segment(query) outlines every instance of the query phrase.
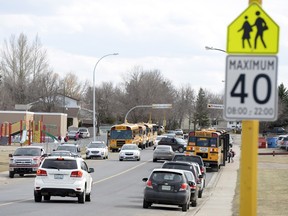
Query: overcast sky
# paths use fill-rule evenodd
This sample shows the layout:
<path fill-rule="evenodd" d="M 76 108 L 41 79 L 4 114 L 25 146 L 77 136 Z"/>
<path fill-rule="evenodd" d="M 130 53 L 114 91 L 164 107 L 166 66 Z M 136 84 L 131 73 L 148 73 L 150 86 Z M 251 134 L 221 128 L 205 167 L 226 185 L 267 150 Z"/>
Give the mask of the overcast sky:
<path fill-rule="evenodd" d="M 227 28 L 248 6 L 248 0 L 112 0 L 0 0 L 0 46 L 13 35 L 25 34 L 32 43 L 37 34 L 43 46 L 47 49 L 49 62 L 54 71 L 62 76 L 69 72 L 73 72 L 83 81 L 90 80 L 92 86 L 93 71 L 95 64 L 102 56 L 112 53 L 119 53 L 119 56 L 109 56 L 101 60 L 96 69 L 96 86 L 105 81 L 121 82 L 123 77 L 136 66 L 140 66 L 145 70 L 157 69 L 177 87 L 189 84 L 197 90 L 201 87 L 216 93 L 223 93 L 224 87 L 226 53 L 217 51 L 205 51 L 205 45 L 225 50 L 227 41 Z M 262 0 L 262 8 L 280 27 L 278 78 L 278 84 L 283 83 L 288 88 L 288 18 L 287 14 L 288 0 Z"/>

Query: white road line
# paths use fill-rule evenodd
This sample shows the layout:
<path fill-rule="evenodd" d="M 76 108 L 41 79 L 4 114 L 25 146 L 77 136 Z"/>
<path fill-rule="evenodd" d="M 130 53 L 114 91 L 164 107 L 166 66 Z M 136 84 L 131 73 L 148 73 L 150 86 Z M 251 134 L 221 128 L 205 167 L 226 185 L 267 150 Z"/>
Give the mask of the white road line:
<path fill-rule="evenodd" d="M 12 202 L 0 204 L 0 207 L 13 204 L 27 201 L 32 200 L 30 197 L 29 199 L 25 199 Z"/>
<path fill-rule="evenodd" d="M 147 162 L 144 162 L 138 165 L 124 171 L 114 175 L 108 177 L 97 181 L 93 182 L 93 185 L 96 184 L 100 183 L 104 181 L 108 180 L 121 175 L 133 170 L 149 162 L 150 161 L 145 161 Z"/>

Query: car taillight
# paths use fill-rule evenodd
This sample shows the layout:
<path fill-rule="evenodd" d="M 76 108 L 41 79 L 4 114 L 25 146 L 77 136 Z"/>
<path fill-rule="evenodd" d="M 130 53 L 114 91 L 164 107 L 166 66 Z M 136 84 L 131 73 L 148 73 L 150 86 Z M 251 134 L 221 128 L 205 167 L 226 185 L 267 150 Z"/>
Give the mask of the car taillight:
<path fill-rule="evenodd" d="M 178 190 L 182 191 L 186 190 L 188 185 L 186 183 L 182 183 L 180 189 Z"/>
<path fill-rule="evenodd" d="M 200 167 L 201 173 L 204 174 L 204 167 Z"/>
<path fill-rule="evenodd" d="M 152 181 L 150 180 L 148 180 L 146 184 L 146 188 L 147 187 L 152 189 L 153 188 L 152 185 Z"/>
<path fill-rule="evenodd" d="M 47 176 L 47 174 L 46 170 L 38 169 L 36 173 L 37 176 Z"/>
<path fill-rule="evenodd" d="M 76 171 L 72 171 L 70 177 L 82 177 L 83 175 L 82 171 L 78 170 Z"/>

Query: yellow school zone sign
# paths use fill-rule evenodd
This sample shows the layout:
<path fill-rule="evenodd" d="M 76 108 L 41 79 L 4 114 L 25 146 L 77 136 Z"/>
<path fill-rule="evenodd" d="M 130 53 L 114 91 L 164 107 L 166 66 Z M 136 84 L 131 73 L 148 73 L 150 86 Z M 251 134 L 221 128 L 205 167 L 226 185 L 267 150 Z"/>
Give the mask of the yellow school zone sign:
<path fill-rule="evenodd" d="M 253 3 L 228 26 L 227 37 L 227 46 L 226 53 L 235 53 L 258 54 L 278 54 L 279 38 L 279 26 L 271 19 L 261 7 L 258 3 Z"/>

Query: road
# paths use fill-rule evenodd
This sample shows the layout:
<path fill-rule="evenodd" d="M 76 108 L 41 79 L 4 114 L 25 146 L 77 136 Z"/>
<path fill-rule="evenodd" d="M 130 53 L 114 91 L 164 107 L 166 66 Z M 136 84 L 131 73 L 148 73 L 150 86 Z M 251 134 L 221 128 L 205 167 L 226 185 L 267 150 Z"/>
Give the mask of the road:
<path fill-rule="evenodd" d="M 149 173 L 155 168 L 161 167 L 163 162 L 152 163 L 152 157 L 153 152 L 152 147 L 141 151 L 141 161 L 126 161 L 120 162 L 118 159 L 118 153 L 110 153 L 108 160 L 92 159 L 94 160 L 87 160 L 87 164 L 96 170 L 92 173 L 93 181 L 93 187 L 91 201 L 84 204 L 78 204 L 77 198 L 57 197 L 51 197 L 51 201 L 43 201 L 40 203 L 34 203 L 33 191 L 34 175 L 21 177 L 17 175 L 13 179 L 9 179 L 7 173 L 7 184 L 0 184 L 0 216 L 38 216 L 59 215 L 63 216 L 80 215 L 115 215 L 128 216 L 143 215 L 147 216 L 152 215 L 188 215 L 196 211 L 197 207 L 195 208 L 190 207 L 190 209 L 187 213 L 183 213 L 177 206 L 166 206 L 155 205 L 148 209 L 142 209 L 143 195 L 143 191 L 145 184 L 142 180 L 143 177 L 148 177 Z M 198 200 L 198 206 L 202 204 L 207 197 L 204 189 L 203 198 Z M 207 177 L 206 184 L 208 184 L 211 178 L 216 173 L 208 172 Z"/>

